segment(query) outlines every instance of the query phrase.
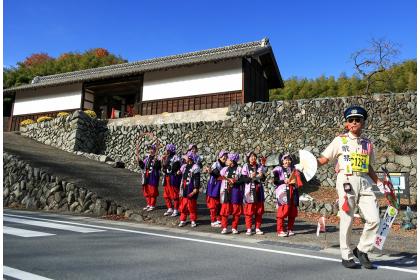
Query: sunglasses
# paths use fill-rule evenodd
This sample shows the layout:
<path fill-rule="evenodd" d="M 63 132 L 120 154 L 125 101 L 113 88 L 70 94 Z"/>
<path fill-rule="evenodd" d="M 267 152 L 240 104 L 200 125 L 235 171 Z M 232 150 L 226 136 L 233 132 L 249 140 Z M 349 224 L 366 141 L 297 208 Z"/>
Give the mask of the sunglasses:
<path fill-rule="evenodd" d="M 355 121 L 357 123 L 359 123 L 363 120 L 360 118 L 348 118 L 347 121 L 349 123 L 351 123 Z"/>

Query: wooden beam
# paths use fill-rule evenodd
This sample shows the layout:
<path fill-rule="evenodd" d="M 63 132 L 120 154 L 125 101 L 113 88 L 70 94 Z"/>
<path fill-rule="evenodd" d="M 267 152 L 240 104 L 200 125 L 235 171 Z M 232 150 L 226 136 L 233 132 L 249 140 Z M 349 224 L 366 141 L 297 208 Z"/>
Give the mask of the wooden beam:
<path fill-rule="evenodd" d="M 82 89 L 82 93 L 80 106 L 80 110 L 83 110 L 84 105 L 85 93 L 85 85 L 83 82 Z"/>
<path fill-rule="evenodd" d="M 15 100 L 13 100 L 12 105 L 10 117 L 9 119 L 8 130 L 10 132 L 12 128 L 12 124 L 13 116 L 14 106 Z"/>
<path fill-rule="evenodd" d="M 94 91 L 93 91 L 87 88 L 85 88 L 85 91 L 89 93 L 93 94 L 96 92 Z"/>
<path fill-rule="evenodd" d="M 128 83 L 133 81 L 137 81 L 139 77 L 143 75 L 144 74 L 139 74 L 135 75 L 131 75 L 133 76 L 114 78 L 106 79 L 98 81 L 86 82 L 86 87 L 91 88 L 97 86 L 113 84 L 118 83 Z"/>
<path fill-rule="evenodd" d="M 242 89 L 241 93 L 242 95 L 241 99 L 242 103 L 245 103 L 245 97 L 246 91 L 245 86 L 246 88 L 246 82 L 247 78 L 246 71 L 247 64 L 246 58 L 243 58 L 242 61 Z"/>

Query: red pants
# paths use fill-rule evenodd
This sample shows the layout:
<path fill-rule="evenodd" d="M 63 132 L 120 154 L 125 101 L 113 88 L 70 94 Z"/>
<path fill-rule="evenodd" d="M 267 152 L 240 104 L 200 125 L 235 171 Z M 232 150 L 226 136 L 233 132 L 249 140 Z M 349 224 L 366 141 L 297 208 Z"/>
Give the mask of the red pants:
<path fill-rule="evenodd" d="M 147 204 L 147 205 L 155 207 L 156 203 L 156 197 L 159 195 L 158 188 L 154 186 L 150 185 L 143 185 L 143 194 L 146 200 Z"/>
<path fill-rule="evenodd" d="M 251 230 L 252 226 L 252 220 L 253 216 L 255 216 L 255 220 L 256 228 L 260 230 L 262 223 L 262 216 L 264 213 L 264 202 L 258 202 L 254 203 L 246 203 L 244 209 L 246 228 Z"/>
<path fill-rule="evenodd" d="M 287 229 L 288 231 L 293 229 L 293 226 L 298 213 L 298 210 L 296 206 L 292 205 L 281 205 L 283 206 L 278 206 L 277 213 L 277 233 L 284 231 L 283 225 L 286 217 L 288 218 Z"/>
<path fill-rule="evenodd" d="M 180 221 L 186 221 L 188 214 L 190 215 L 190 221 L 194 221 L 194 223 L 197 219 L 197 201 L 194 199 L 187 198 L 183 197 L 184 198 L 181 198 L 179 209 L 180 213 Z"/>
<path fill-rule="evenodd" d="M 171 186 L 169 183 L 169 179 L 168 177 L 165 183 L 163 196 L 167 209 L 172 208 L 177 210 L 179 207 L 179 188 L 174 187 L 176 186 Z"/>
<path fill-rule="evenodd" d="M 222 228 L 227 228 L 228 224 L 228 219 L 229 215 L 232 215 L 232 228 L 236 230 L 239 222 L 239 219 L 243 212 L 243 208 L 242 204 L 222 203 L 221 205 L 221 209 L 220 213 L 221 217 L 221 222 Z"/>
<path fill-rule="evenodd" d="M 220 220 L 220 210 L 221 206 L 220 199 L 207 196 L 206 198 L 207 206 L 208 207 L 210 212 L 210 216 L 211 222 L 215 222 Z"/>

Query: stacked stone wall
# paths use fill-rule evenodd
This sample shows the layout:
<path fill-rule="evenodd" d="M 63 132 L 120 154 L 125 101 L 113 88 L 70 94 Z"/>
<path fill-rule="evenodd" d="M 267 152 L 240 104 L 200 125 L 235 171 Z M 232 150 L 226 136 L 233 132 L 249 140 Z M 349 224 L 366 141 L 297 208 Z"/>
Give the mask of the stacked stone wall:
<path fill-rule="evenodd" d="M 365 135 L 374 143 L 376 154 L 376 161 L 373 166 L 378 171 L 382 165 L 391 171 L 408 173 L 412 201 L 416 201 L 417 184 L 416 175 L 416 153 L 398 156 L 392 149 L 390 143 L 392 139 L 397 139 L 405 132 L 416 135 L 417 120 L 416 103 L 416 93 L 403 93 L 401 94 L 379 94 L 368 97 L 327 98 L 287 101 L 276 101 L 264 103 L 231 104 L 227 113 L 230 118 L 220 121 L 192 120 L 188 123 L 169 123 L 154 125 L 113 125 L 87 117 L 83 112 L 77 112 L 66 118 L 29 126 L 22 131 L 24 135 L 45 143 L 70 151 L 78 151 L 82 155 L 89 153 L 103 155 L 107 162 L 122 162 L 129 170 L 138 171 L 136 150 L 139 150 L 140 157 L 144 157 L 146 144 L 158 139 L 163 146 L 170 143 L 176 144 L 179 154 L 184 154 L 191 143 L 197 144 L 204 166 L 210 165 L 216 158 L 216 154 L 222 149 L 240 153 L 244 162 L 246 153 L 253 151 L 262 156 L 268 157 L 267 164 L 269 168 L 266 191 L 267 207 L 274 207 L 274 188 L 270 172 L 278 163 L 278 155 L 288 152 L 297 155 L 299 149 L 306 149 L 318 156 L 337 134 L 343 132 L 343 112 L 349 105 L 360 105 L 366 108 L 369 114 L 365 129 Z M 324 186 L 335 187 L 333 163 L 320 168 L 313 183 Z M 145 132 L 152 132 L 157 139 L 151 139 L 145 136 Z M 206 174 L 202 178 L 202 185 L 205 186 L 207 178 Z"/>
<path fill-rule="evenodd" d="M 50 121 L 46 121 L 21 127 L 20 131 L 23 135 L 45 144 L 50 145 L 69 152 L 77 151 L 89 153 L 99 153 L 104 150 L 105 143 L 103 141 L 107 130 L 106 121 L 91 118 L 82 111 L 76 111 L 73 113 L 66 117 L 58 117 Z"/>
<path fill-rule="evenodd" d="M 140 146 L 140 154 L 144 155 L 146 144 L 152 140 L 141 136 L 146 132 L 153 132 L 162 145 L 172 143 L 176 145 L 180 154 L 184 154 L 189 144 L 194 142 L 198 146 L 199 152 L 203 159 L 203 165 L 210 165 L 216 158 L 216 154 L 223 149 L 240 153 L 244 162 L 246 153 L 253 150 L 260 155 L 268 157 L 269 171 L 278 164 L 278 156 L 286 152 L 297 155 L 299 149 L 307 149 L 317 156 L 322 152 L 335 136 L 343 131 L 343 112 L 349 105 L 362 105 L 369 111 L 369 118 L 366 125 L 365 135 L 374 142 L 376 154 L 375 170 L 380 170 L 380 166 L 385 166 L 391 171 L 408 173 L 412 197 L 415 201 L 417 187 L 416 180 L 416 153 L 405 155 L 397 155 L 391 148 L 389 144 L 391 138 L 400 136 L 405 131 L 416 135 L 416 94 L 387 94 L 375 95 L 369 98 L 356 97 L 340 98 L 330 98 L 290 101 L 276 101 L 265 103 L 234 104 L 228 110 L 229 119 L 224 121 L 210 122 L 201 121 L 188 123 L 178 124 L 119 126 L 109 126 L 105 141 L 106 150 L 105 154 L 111 158 L 121 160 L 130 170 L 137 170 L 136 157 L 136 148 Z M 333 163 L 319 168 L 315 181 L 319 184 L 324 186 L 335 187 Z M 268 206 L 273 207 L 273 196 L 274 186 L 269 183 L 266 192 Z M 204 185 L 207 178 L 205 175 L 202 180 Z M 268 182 L 272 181 L 269 172 Z"/>
<path fill-rule="evenodd" d="M 29 209 L 51 210 L 89 214 L 94 214 L 100 216 L 107 214 L 122 214 L 127 210 L 114 202 L 101 198 L 95 193 L 88 190 L 88 189 L 60 179 L 60 178 L 48 173 L 42 169 L 33 167 L 27 162 L 23 161 L 12 155 L 5 153 L 3 155 L 3 202 L 4 206 L 15 207 L 23 207 Z M 110 205 L 116 205 L 111 209 Z"/>

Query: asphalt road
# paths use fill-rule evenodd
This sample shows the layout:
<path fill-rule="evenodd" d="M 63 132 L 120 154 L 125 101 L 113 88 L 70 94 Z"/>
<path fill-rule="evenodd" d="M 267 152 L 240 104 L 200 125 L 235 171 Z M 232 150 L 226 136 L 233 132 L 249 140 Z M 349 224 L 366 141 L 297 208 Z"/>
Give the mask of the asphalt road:
<path fill-rule="evenodd" d="M 417 258 L 407 259 L 389 257 L 373 261 L 377 269 L 371 270 L 362 269 L 350 270 L 341 266 L 339 255 L 331 252 L 283 246 L 274 242 L 268 243 L 257 239 L 247 238 L 243 235 L 235 236 L 223 236 L 219 234 L 198 232 L 190 228 L 166 228 L 143 224 L 111 221 L 92 218 L 14 210 L 6 209 L 3 215 L 3 261 L 4 279 L 175 279 L 335 279 L 399 279 L 416 279 Z"/>

